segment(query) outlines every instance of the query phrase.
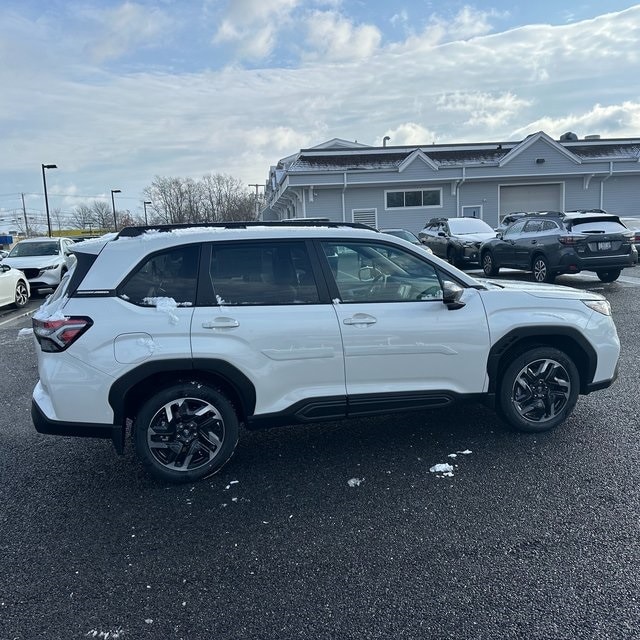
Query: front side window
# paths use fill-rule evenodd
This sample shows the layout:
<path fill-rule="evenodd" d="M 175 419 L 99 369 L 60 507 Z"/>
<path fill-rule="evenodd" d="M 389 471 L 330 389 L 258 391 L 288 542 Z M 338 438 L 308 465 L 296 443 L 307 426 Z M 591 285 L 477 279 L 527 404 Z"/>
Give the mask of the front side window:
<path fill-rule="evenodd" d="M 219 305 L 260 305 L 311 304 L 319 302 L 319 296 L 306 245 L 302 242 L 250 242 L 213 245 L 210 269 L 210 276 L 216 298 Z"/>
<path fill-rule="evenodd" d="M 141 306 L 157 306 L 167 300 L 179 306 L 192 306 L 196 300 L 197 280 L 199 257 L 199 245 L 190 245 L 154 254 L 140 264 L 118 290 L 118 296 L 134 304 Z"/>
<path fill-rule="evenodd" d="M 324 242 L 323 249 L 333 273 L 341 301 L 345 303 L 356 302 L 401 302 L 421 300 L 442 300 L 442 286 L 437 272 L 434 266 L 411 253 L 397 247 L 377 243 L 357 242 L 340 243 Z"/>
<path fill-rule="evenodd" d="M 413 208 L 442 207 L 441 189 L 429 189 L 427 190 L 387 191 L 385 194 L 386 198 L 386 209 L 399 208 Z"/>

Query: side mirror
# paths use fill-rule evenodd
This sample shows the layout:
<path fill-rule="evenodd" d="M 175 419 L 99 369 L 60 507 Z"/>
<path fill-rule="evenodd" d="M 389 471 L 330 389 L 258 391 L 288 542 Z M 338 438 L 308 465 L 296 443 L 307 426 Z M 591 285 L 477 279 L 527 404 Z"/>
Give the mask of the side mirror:
<path fill-rule="evenodd" d="M 452 281 L 443 281 L 443 296 L 442 300 L 449 310 L 456 310 L 465 306 L 465 303 L 461 302 L 460 299 L 465 289 Z"/>
<path fill-rule="evenodd" d="M 360 281 L 365 282 L 372 282 L 375 278 L 376 271 L 373 266 L 364 266 L 359 269 L 358 273 L 358 277 Z"/>
<path fill-rule="evenodd" d="M 496 233 L 496 236 L 497 238 L 502 240 L 503 238 L 503 233 L 504 232 L 500 231 Z"/>
<path fill-rule="evenodd" d="M 9 271 L 12 268 L 8 265 L 4 264 L 0 264 L 0 271 L 5 272 Z"/>

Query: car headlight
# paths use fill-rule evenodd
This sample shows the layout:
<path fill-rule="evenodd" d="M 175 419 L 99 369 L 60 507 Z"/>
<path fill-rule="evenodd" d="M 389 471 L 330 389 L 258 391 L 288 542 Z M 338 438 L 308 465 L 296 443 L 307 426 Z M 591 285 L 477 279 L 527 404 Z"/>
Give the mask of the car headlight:
<path fill-rule="evenodd" d="M 611 308 L 610 303 L 606 300 L 581 300 L 585 305 L 593 310 L 606 316 L 611 316 Z"/>
<path fill-rule="evenodd" d="M 54 265 L 42 267 L 40 269 L 41 271 L 52 270 L 57 268 L 61 265 L 57 264 L 54 264 Z"/>

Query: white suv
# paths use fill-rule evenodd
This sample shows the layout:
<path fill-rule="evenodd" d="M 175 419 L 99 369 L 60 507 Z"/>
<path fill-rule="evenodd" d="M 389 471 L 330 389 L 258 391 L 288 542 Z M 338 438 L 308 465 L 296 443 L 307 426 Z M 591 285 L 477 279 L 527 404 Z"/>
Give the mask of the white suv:
<path fill-rule="evenodd" d="M 75 262 L 75 258 L 71 252 L 75 244 L 70 238 L 56 237 L 38 237 L 23 240 L 14 245 L 7 257 L 3 259 L 3 263 L 20 270 L 24 273 L 28 280 L 32 291 L 36 291 L 44 289 L 54 289 L 59 285 L 62 278 Z"/>
<path fill-rule="evenodd" d="M 167 227 L 123 229 L 117 237 L 76 244 L 77 265 L 33 318 L 40 379 L 33 393 L 32 418 L 40 433 L 111 438 L 118 452 L 122 453 L 129 424 L 139 458 L 150 473 L 163 480 L 190 482 L 218 471 L 234 452 L 241 424 L 254 428 L 446 406 L 460 400 L 483 400 L 493 405 L 505 421 L 520 431 L 537 432 L 557 426 L 569 416 L 579 395 L 609 386 L 615 380 L 620 346 L 608 303 L 600 294 L 549 285 L 478 281 L 408 242 L 353 224 L 318 222 L 306 226 L 277 223 L 235 223 L 186 228 Z"/>

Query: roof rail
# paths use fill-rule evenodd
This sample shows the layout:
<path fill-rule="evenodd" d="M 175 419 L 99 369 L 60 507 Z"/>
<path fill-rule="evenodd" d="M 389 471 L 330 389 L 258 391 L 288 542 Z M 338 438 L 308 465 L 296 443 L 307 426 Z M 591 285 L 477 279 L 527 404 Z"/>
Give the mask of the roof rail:
<path fill-rule="evenodd" d="M 141 235 L 148 231 L 167 232 L 175 230 L 191 228 L 199 228 L 203 229 L 210 228 L 235 229 L 242 229 L 256 227 L 306 226 L 311 227 L 346 228 L 366 229 L 372 231 L 378 231 L 375 228 L 362 223 L 315 220 L 301 218 L 296 220 L 278 221 L 241 221 L 201 223 L 190 223 L 155 225 L 129 226 L 120 230 L 118 237 L 136 237 Z"/>

